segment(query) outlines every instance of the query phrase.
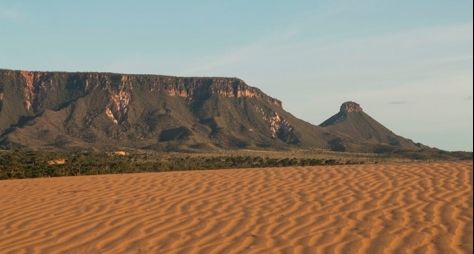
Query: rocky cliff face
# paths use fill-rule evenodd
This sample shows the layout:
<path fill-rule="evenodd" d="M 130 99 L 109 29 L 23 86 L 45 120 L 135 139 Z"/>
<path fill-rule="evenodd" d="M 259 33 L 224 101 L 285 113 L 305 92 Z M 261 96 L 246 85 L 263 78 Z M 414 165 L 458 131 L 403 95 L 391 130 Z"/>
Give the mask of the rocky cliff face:
<path fill-rule="evenodd" d="M 21 71 L 20 74 L 21 78 L 24 80 L 23 95 L 23 103 L 25 110 L 34 112 L 41 111 L 41 104 L 45 97 L 47 96 L 48 90 L 52 89 L 53 87 L 51 76 L 51 74 L 47 73 L 37 72 Z"/>
<path fill-rule="evenodd" d="M 341 105 L 340 110 L 341 113 L 348 113 L 357 112 L 361 112 L 363 111 L 359 104 L 358 104 L 354 102 L 348 101 L 350 102 L 346 102 Z"/>
<path fill-rule="evenodd" d="M 54 86 L 53 82 L 58 82 L 58 79 L 65 78 L 69 78 L 74 75 L 78 82 L 84 83 L 84 87 L 75 87 L 87 90 L 90 86 L 101 87 L 109 92 L 110 105 L 108 107 L 107 112 L 112 112 L 113 115 L 125 115 L 131 97 L 130 94 L 134 87 L 141 86 L 146 86 L 150 93 L 154 92 L 165 93 L 170 96 L 182 97 L 190 101 L 194 100 L 198 100 L 203 97 L 210 97 L 214 95 L 230 98 L 252 98 L 261 99 L 277 106 L 282 107 L 281 101 L 268 96 L 258 89 L 247 85 L 241 79 L 231 78 L 184 78 L 167 76 L 149 75 L 128 75 L 104 73 L 56 73 L 42 72 L 20 71 L 21 72 L 4 70 L 4 75 L 13 78 L 19 73 L 23 83 L 23 96 L 24 106 L 26 110 L 41 109 L 41 104 L 49 90 L 53 90 Z"/>
<path fill-rule="evenodd" d="M 188 78 L 154 75 L 138 75 L 103 73 L 77 73 L 20 71 L 0 70 L 0 127 L 1 141 L 4 146 L 31 146 L 35 144 L 47 146 L 53 139 L 66 146 L 92 146 L 97 142 L 117 146 L 148 147 L 155 149 L 173 149 L 177 147 L 212 147 L 216 148 L 235 147 L 283 147 L 289 144 L 300 143 L 293 125 L 302 125 L 310 129 L 314 127 L 295 118 L 283 110 L 281 101 L 268 96 L 258 89 L 247 85 L 242 80 L 235 78 Z M 185 130 L 186 135 L 170 137 L 174 130 Z M 41 133 L 47 134 L 28 142 L 24 137 L 32 137 Z M 322 146 L 325 141 L 318 140 Z"/>

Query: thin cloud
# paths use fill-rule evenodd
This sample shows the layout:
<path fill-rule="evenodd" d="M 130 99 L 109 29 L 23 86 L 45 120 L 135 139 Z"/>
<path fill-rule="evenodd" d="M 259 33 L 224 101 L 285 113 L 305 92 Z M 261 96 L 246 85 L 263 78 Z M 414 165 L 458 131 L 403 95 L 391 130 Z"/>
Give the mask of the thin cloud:
<path fill-rule="evenodd" d="M 253 42 L 227 51 L 213 56 L 206 57 L 193 61 L 191 66 L 186 68 L 183 72 L 184 75 L 189 75 L 211 73 L 215 72 L 218 69 L 235 64 L 239 64 L 247 61 L 261 54 L 273 53 L 276 47 L 295 36 L 301 32 L 299 28 L 293 27 L 277 34 L 271 34 L 261 38 Z"/>
<path fill-rule="evenodd" d="M 12 8 L 0 7 L 0 19 L 9 20 L 18 20 L 22 18 L 22 13 L 17 9 Z"/>
<path fill-rule="evenodd" d="M 262 39 L 212 56 L 208 56 L 196 59 L 190 67 L 185 69 L 184 74 L 226 73 L 237 70 L 241 73 L 252 72 L 256 68 L 279 73 L 291 73 L 299 78 L 303 76 L 337 80 L 346 77 L 351 78 L 358 77 L 362 80 L 366 81 L 374 77 L 374 73 L 381 77 L 387 77 L 387 73 L 396 76 L 403 75 L 407 70 L 414 69 L 417 73 L 419 68 L 425 68 L 429 65 L 445 65 L 452 61 L 463 62 L 473 59 L 458 45 L 463 45 L 467 42 L 472 42 L 472 22 L 469 23 L 430 27 L 360 38 L 352 38 L 336 41 L 320 41 L 300 42 L 290 39 L 299 33 L 304 33 L 304 27 L 300 27 L 296 30 L 292 29 L 283 36 L 275 36 L 269 35 Z M 357 68 L 348 68 L 352 66 Z"/>

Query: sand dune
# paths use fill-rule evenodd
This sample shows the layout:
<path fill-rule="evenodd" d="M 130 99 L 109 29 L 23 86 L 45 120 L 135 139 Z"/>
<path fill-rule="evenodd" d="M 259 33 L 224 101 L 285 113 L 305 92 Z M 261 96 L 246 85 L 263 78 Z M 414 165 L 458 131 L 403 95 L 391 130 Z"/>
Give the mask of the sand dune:
<path fill-rule="evenodd" d="M 441 162 L 430 163 L 254 169 L 132 174 L 0 181 L 0 253 L 381 253 L 472 253 L 473 246 L 472 162 Z"/>

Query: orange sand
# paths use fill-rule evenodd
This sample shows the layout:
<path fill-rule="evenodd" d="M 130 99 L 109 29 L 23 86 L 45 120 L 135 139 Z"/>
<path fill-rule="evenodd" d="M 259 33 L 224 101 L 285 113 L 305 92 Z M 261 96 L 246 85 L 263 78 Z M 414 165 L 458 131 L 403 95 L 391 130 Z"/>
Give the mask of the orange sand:
<path fill-rule="evenodd" d="M 90 176 L 0 181 L 0 253 L 234 253 L 472 253 L 473 246 L 472 162 L 428 163 L 290 168 L 227 170 Z"/>

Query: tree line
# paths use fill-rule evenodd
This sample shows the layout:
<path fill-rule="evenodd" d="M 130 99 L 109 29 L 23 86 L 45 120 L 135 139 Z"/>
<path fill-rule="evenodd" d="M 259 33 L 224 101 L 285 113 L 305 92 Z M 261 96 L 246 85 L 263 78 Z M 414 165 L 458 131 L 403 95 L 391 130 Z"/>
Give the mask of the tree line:
<path fill-rule="evenodd" d="M 360 160 L 354 161 L 349 159 L 295 158 L 274 158 L 266 156 L 218 155 L 177 155 L 155 154 L 130 154 L 126 153 L 119 155 L 112 153 L 83 151 L 67 153 L 36 151 L 33 151 L 13 150 L 15 151 L 0 151 L 0 179 L 47 177 L 106 174 L 142 172 L 160 172 L 186 170 L 197 170 L 235 168 L 252 168 L 275 167 L 327 165 L 350 164 L 360 164 L 365 162 Z"/>

